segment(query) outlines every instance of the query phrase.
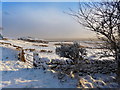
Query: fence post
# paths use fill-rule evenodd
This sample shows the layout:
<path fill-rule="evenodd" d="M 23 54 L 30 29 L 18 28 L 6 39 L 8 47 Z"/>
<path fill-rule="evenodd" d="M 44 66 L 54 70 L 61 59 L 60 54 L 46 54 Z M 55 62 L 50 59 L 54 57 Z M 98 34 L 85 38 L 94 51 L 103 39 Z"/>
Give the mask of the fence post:
<path fill-rule="evenodd" d="M 25 54 L 23 49 L 22 48 L 20 55 L 20 60 L 24 62 L 26 61 L 25 58 L 24 54 L 25 56 Z"/>

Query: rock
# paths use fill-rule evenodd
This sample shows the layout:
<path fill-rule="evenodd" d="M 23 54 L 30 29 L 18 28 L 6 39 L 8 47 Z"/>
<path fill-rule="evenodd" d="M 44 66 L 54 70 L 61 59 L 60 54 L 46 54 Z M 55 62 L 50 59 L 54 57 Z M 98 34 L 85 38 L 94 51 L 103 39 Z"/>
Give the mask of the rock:
<path fill-rule="evenodd" d="M 81 72 L 79 72 L 79 76 L 83 76 L 84 74 Z"/>
<path fill-rule="evenodd" d="M 66 59 L 66 64 L 68 64 L 72 65 L 74 63 L 73 60 L 69 60 L 71 59 L 67 60 Z"/>
<path fill-rule="evenodd" d="M 65 74 L 59 73 L 58 75 L 58 79 L 63 79 L 65 76 Z"/>
<path fill-rule="evenodd" d="M 90 61 L 88 60 L 86 60 L 86 64 L 90 64 Z"/>
<path fill-rule="evenodd" d="M 44 63 L 48 64 L 50 63 L 50 59 L 46 58 L 41 58 L 40 61 L 42 63 L 46 62 Z"/>
<path fill-rule="evenodd" d="M 100 88 L 101 86 L 101 88 L 105 86 L 106 84 L 104 81 L 100 80 L 95 80 L 95 82 L 96 86 Z"/>
<path fill-rule="evenodd" d="M 57 64 L 52 65 L 50 67 L 51 69 L 55 69 L 57 66 Z"/>

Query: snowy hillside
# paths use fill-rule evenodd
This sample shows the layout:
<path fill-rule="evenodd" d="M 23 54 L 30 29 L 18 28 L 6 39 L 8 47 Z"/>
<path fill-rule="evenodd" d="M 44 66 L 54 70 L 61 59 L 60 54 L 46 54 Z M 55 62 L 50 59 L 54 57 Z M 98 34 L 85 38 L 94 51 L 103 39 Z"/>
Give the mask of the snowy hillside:
<path fill-rule="evenodd" d="M 88 88 L 96 87 L 105 88 L 113 88 L 118 87 L 118 83 L 114 82 L 116 74 L 113 72 L 106 74 L 101 74 L 97 73 L 93 75 L 87 75 L 82 72 L 81 71 L 81 75 L 76 77 L 67 75 L 65 75 L 61 78 L 60 74 L 61 75 L 57 70 L 59 69 L 52 69 L 54 70 L 48 69 L 52 66 L 50 65 L 47 66 L 48 68 L 44 70 L 43 68 L 38 69 L 38 68 L 29 67 L 27 63 L 22 61 L 18 60 L 18 53 L 20 53 L 21 48 L 24 49 L 25 53 L 33 53 L 31 54 L 37 53 L 39 57 L 42 61 L 42 66 L 46 65 L 46 62 L 51 63 L 57 68 L 60 65 L 57 65 L 53 63 L 57 62 L 66 61 L 70 61 L 70 59 L 61 57 L 55 54 L 55 48 L 58 47 L 61 42 L 54 42 L 44 43 L 32 42 L 21 40 L 15 40 L 9 39 L 7 40 L 0 40 L 0 56 L 1 54 L 0 61 L 1 59 L 0 64 L 2 68 L 0 68 L 0 74 L 2 71 L 2 80 L 0 80 L 1 85 L 0 86 L 0 87 L 5 88 L 75 88 L 79 87 Z M 107 57 L 100 58 L 100 49 L 95 48 L 95 44 L 91 44 L 91 45 L 85 42 L 81 42 L 81 46 L 90 47 L 94 47 L 94 50 L 87 48 L 88 53 L 88 57 L 86 57 L 90 60 L 95 59 L 93 60 L 97 60 L 99 59 L 100 61 L 105 60 L 112 61 L 115 59 L 112 57 L 113 56 L 105 58 Z M 70 44 L 73 42 L 62 42 L 66 44 Z M 80 83 L 78 82 L 82 83 L 82 86 L 78 84 Z"/>

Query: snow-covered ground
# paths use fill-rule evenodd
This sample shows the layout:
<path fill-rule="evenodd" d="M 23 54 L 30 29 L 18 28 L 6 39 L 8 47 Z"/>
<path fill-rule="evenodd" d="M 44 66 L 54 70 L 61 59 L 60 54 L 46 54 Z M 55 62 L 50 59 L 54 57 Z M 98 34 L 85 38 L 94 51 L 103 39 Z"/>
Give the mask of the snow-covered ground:
<path fill-rule="evenodd" d="M 76 80 L 74 79 L 69 78 L 71 77 L 66 77 L 66 82 L 62 82 L 58 79 L 57 74 L 58 73 L 54 73 L 50 71 L 45 71 L 41 69 L 37 69 L 29 68 L 27 66 L 24 62 L 18 61 L 16 57 L 17 53 L 18 52 L 12 49 L 0 47 L 2 48 L 3 55 L 2 56 L 2 61 L 0 61 L 1 66 L 2 64 L 2 69 L 1 67 L 0 72 L 2 72 L 2 82 L 0 79 L 0 83 L 2 83 L 2 85 L 0 87 L 7 88 L 66 88 L 70 87 L 71 88 L 75 88 L 76 86 Z"/>
<path fill-rule="evenodd" d="M 72 78 L 67 76 L 66 75 L 63 81 L 61 81 L 58 77 L 59 74 L 58 73 L 47 70 L 37 69 L 31 68 L 25 63 L 18 60 L 17 56 L 20 51 L 16 49 L 16 46 L 22 47 L 24 49 L 35 49 L 34 53 L 35 52 L 39 53 L 40 58 L 41 58 L 44 60 L 48 59 L 49 60 L 56 59 L 61 60 L 65 60 L 68 58 L 62 58 L 55 54 L 55 48 L 56 48 L 55 44 L 58 43 L 62 43 L 60 42 L 50 42 L 47 44 L 23 41 L 21 40 L 15 40 L 10 39 L 6 40 L 0 40 L 0 60 L 0 67 L 3 67 L 1 68 L 0 69 L 0 73 L 2 73 L 2 80 L 0 80 L 0 87 L 5 88 L 76 88 L 78 83 L 78 81 L 76 78 Z M 96 49 L 92 50 L 91 49 L 87 49 L 88 51 L 88 58 L 91 59 L 100 59 L 99 55 L 97 55 L 95 54 L 101 52 L 100 49 Z M 102 80 L 106 78 L 107 77 L 111 77 L 115 78 L 115 75 L 113 74 L 107 75 L 101 74 L 97 74 L 93 77 L 96 78 L 98 79 L 96 80 Z M 90 46 L 95 47 L 93 43 L 93 45 L 87 44 L 86 42 L 80 41 L 81 45 L 88 47 Z M 112 88 L 119 86 L 115 83 L 112 83 L 111 86 L 110 85 L 106 88 L 110 87 L 114 87 Z M 102 59 L 113 60 L 113 57 L 107 57 Z M 39 52 L 42 50 L 52 51 L 51 53 L 43 52 Z M 81 80 L 85 79 L 90 76 L 84 76 L 79 78 L 81 78 Z M 40 45 L 46 45 L 46 47 L 42 46 Z M 73 43 L 71 42 L 64 42 L 67 43 Z M 89 82 L 90 79 L 87 78 Z M 91 83 L 93 83 L 92 81 Z"/>

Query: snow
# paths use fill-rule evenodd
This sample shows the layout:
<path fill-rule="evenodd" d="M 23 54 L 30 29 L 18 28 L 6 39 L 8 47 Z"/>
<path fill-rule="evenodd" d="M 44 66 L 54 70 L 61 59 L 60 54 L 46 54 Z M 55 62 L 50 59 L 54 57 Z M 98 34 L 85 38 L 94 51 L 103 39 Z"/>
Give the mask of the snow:
<path fill-rule="evenodd" d="M 0 49 L 2 49 L 2 57 L 0 57 L 0 61 L 1 60 L 3 59 L 4 61 L 9 59 L 10 57 L 11 60 L 15 60 L 16 59 L 18 55 L 17 56 L 18 52 L 19 51 L 13 50 L 15 49 L 5 48 L 4 47 Z M 7 53 L 6 54 L 6 52 L 7 52 Z"/>
<path fill-rule="evenodd" d="M 84 89 L 85 88 L 99 88 L 97 87 L 102 88 L 114 88 L 119 87 L 117 83 L 115 83 L 115 77 L 116 75 L 112 73 L 110 75 L 104 74 L 96 74 L 92 76 L 88 75 L 81 77 L 80 81 L 82 84 Z"/>
<path fill-rule="evenodd" d="M 2 57 L 2 48 L 0 46 L 0 57 Z M 0 70 L 0 81 L 2 81 L 2 72 Z M 0 83 L 0 90 L 1 90 L 2 86 L 2 83 Z M 1 63 L 0 66 L 1 67 L 2 67 Z M 1 62 L 1 58 L 0 60 Z"/>
<path fill-rule="evenodd" d="M 6 44 L 0 44 L 0 67 L 3 67 L 1 68 L 0 69 L 0 73 L 2 77 L 0 79 L 0 88 L 76 88 L 77 86 L 78 81 L 76 78 L 72 78 L 67 76 L 65 76 L 63 80 L 60 80 L 58 77 L 59 74 L 57 72 L 47 69 L 46 70 L 40 69 L 36 69 L 28 66 L 26 63 L 19 61 L 17 57 L 19 52 L 19 51 L 15 49 L 17 48 L 12 46 L 19 46 L 23 48 L 24 49 L 35 49 L 35 51 L 33 52 L 27 51 L 25 52 L 30 54 L 37 53 L 43 63 L 45 62 L 49 62 L 52 60 L 58 60 L 56 61 L 64 60 L 68 60 L 68 58 L 59 57 L 59 56 L 55 54 L 55 50 L 56 46 L 53 44 L 57 43 L 61 43 L 59 42 L 49 42 L 49 44 L 37 43 L 23 41 L 21 40 L 9 39 L 7 40 L 0 40 L 0 42 L 5 43 L 9 43 L 12 45 Z M 96 53 L 102 52 L 98 49 L 94 48 L 94 49 L 95 50 L 87 48 L 88 54 L 88 59 L 92 59 L 101 60 L 105 59 L 109 60 L 113 60 L 113 57 L 101 58 Z M 94 79 L 101 80 L 102 83 L 104 80 L 107 81 L 107 77 L 111 77 L 115 78 L 115 76 L 114 74 L 108 75 L 101 74 L 97 74 L 93 76 Z M 95 47 L 95 45 L 90 45 L 85 42 L 81 41 L 81 45 L 89 47 Z M 49 50 L 54 51 L 51 53 L 41 53 L 40 50 Z M 105 86 L 106 87 L 117 87 L 117 84 L 113 82 L 108 85 L 110 86 Z M 83 80 L 87 80 L 89 82 L 90 80 L 90 76 L 82 76 Z M 34 45 L 46 45 L 49 47 L 36 46 Z M 64 42 L 67 43 L 73 43 L 71 42 Z M 108 82 L 110 79 L 112 78 L 108 78 Z M 90 82 L 90 83 L 94 84 L 94 82 Z M 89 43 L 92 43 L 88 41 L 86 41 Z M 104 87 L 104 86 L 100 86 L 100 87 Z M 36 58 L 38 58 L 37 56 Z"/>
<path fill-rule="evenodd" d="M 71 77 L 66 77 L 67 82 L 62 82 L 58 79 L 57 74 L 58 73 L 53 73 L 50 71 L 45 71 L 41 69 L 28 68 L 26 64 L 26 63 L 19 61 L 18 61 L 16 57 L 15 57 L 17 53 L 18 52 L 12 49 L 6 48 L 1 47 L 4 55 L 3 54 L 2 59 L 4 60 L 0 61 L 1 66 L 2 64 L 2 69 L 1 67 L 0 72 L 2 72 L 2 80 L 0 80 L 0 83 L 2 83 L 2 87 L 1 85 L 0 87 L 5 88 L 66 88 L 70 87 L 71 88 L 75 88 L 76 86 L 76 80 L 74 79 L 69 78 Z M 9 58 L 6 58 L 7 57 Z"/>
<path fill-rule="evenodd" d="M 61 83 L 59 79 L 58 81 L 58 78 L 54 76 L 52 72 L 46 72 L 42 70 L 38 69 L 21 69 L 17 71 L 6 71 L 2 72 L 2 83 L 3 87 L 12 88 L 63 88 L 67 87 L 66 88 L 70 86 L 72 88 L 76 87 L 75 86 L 75 82 L 74 84 L 73 79 L 71 83 L 69 79 L 69 83 L 65 82 L 66 83 Z M 9 74 L 9 78 L 8 76 Z"/>

